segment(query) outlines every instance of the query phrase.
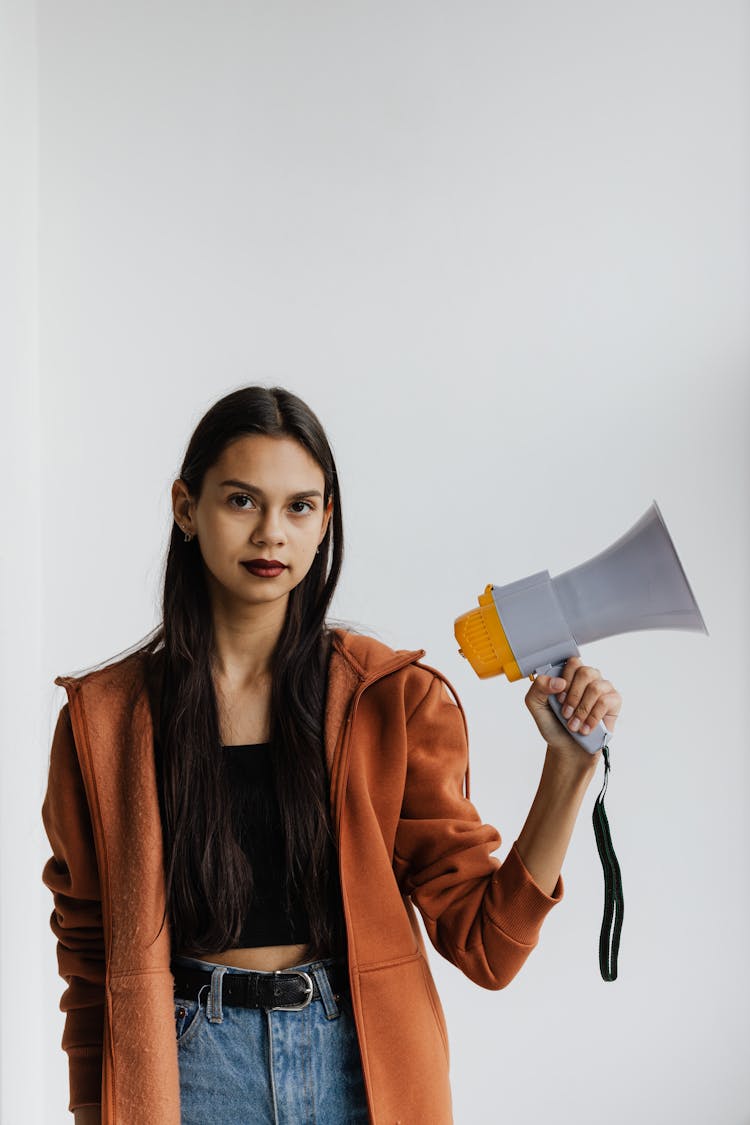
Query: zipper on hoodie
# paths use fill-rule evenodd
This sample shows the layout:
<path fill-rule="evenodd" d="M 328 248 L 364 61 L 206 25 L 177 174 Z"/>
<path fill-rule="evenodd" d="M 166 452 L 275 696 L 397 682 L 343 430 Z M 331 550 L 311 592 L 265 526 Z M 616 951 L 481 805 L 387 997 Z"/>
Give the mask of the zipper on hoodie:
<path fill-rule="evenodd" d="M 347 716 L 342 726 L 331 766 L 332 790 L 331 795 L 336 813 L 336 836 L 337 844 L 340 839 L 341 818 L 343 809 L 343 800 L 349 769 L 349 756 L 351 732 L 353 722 L 360 699 L 367 689 L 387 676 L 418 661 L 425 654 L 425 650 L 417 650 L 401 657 L 385 666 L 370 677 L 363 680 L 356 689 L 350 702 Z"/>

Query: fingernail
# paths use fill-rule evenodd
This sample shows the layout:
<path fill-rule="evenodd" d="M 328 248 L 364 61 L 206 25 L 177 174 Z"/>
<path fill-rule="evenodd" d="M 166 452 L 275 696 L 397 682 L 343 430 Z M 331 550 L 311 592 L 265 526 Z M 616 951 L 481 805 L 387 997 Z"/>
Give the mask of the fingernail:
<path fill-rule="evenodd" d="M 563 703 L 567 697 L 567 693 L 568 692 L 564 691 L 559 694 L 558 698 L 561 703 Z"/>
<path fill-rule="evenodd" d="M 590 733 L 591 728 L 588 724 L 584 724 L 581 728 L 581 733 L 585 735 L 589 733 Z"/>
<path fill-rule="evenodd" d="M 572 733 L 578 731 L 580 725 L 580 721 L 577 717 L 569 723 L 569 728 Z"/>
<path fill-rule="evenodd" d="M 562 713 L 564 718 L 568 719 L 572 716 L 574 709 L 572 706 L 569 705 L 564 707 Z"/>
<path fill-rule="evenodd" d="M 565 680 L 558 677 L 552 677 L 550 680 L 550 688 L 556 692 L 565 686 Z"/>

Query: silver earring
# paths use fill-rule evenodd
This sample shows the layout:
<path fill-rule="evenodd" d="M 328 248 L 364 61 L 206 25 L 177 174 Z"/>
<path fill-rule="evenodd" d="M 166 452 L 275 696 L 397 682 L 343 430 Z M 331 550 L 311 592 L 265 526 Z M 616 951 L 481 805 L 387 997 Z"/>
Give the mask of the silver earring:
<path fill-rule="evenodd" d="M 185 542 L 189 542 L 192 538 L 192 534 L 188 531 L 186 531 L 184 536 L 184 540 Z"/>

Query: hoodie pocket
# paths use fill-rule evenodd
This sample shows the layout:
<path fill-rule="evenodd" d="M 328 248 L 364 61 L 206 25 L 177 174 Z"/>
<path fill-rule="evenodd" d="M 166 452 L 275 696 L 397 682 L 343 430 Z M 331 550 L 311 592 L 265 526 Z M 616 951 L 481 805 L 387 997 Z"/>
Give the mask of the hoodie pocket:
<path fill-rule="evenodd" d="M 442 1011 L 431 976 L 421 953 L 403 961 L 359 972 L 359 995 L 358 1027 L 364 1066 L 375 1102 L 375 1120 L 391 1121 L 397 1119 L 441 1125 L 450 1121 L 451 1096 L 448 1075 L 448 1046 Z"/>

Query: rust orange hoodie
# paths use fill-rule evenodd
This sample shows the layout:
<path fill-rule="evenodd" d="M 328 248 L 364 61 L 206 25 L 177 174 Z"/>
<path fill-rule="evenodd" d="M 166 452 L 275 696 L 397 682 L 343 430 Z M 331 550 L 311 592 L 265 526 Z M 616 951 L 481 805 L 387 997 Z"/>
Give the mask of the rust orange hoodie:
<path fill-rule="evenodd" d="M 492 854 L 501 843 L 497 829 L 483 823 L 469 799 L 466 716 L 444 676 L 420 662 L 424 652 L 395 651 L 368 637 L 337 631 L 330 661 L 325 726 L 332 815 L 338 842 L 341 885 L 348 939 L 350 981 L 372 1125 L 447 1125 L 452 1122 L 447 1031 L 414 910 L 418 908 L 433 946 L 480 986 L 499 990 L 514 977 L 537 942 L 542 921 L 563 892 L 561 879 L 550 897 L 536 885 L 513 845 L 502 865 Z M 81 677 L 57 676 L 69 695 L 55 726 L 42 816 L 52 850 L 41 877 L 55 899 L 50 925 L 57 938 L 59 972 L 67 983 L 59 1005 L 66 1015 L 62 1044 L 69 1056 L 70 1108 L 101 1102 L 103 1125 L 180 1125 L 179 1082 L 168 925 L 159 930 L 165 906 L 161 825 L 155 772 L 152 716 L 147 686 L 147 654 L 136 653 Z"/>

